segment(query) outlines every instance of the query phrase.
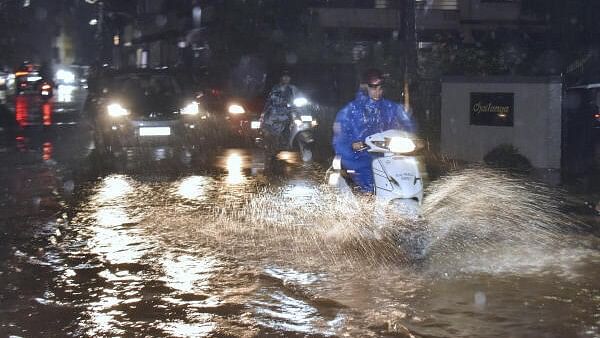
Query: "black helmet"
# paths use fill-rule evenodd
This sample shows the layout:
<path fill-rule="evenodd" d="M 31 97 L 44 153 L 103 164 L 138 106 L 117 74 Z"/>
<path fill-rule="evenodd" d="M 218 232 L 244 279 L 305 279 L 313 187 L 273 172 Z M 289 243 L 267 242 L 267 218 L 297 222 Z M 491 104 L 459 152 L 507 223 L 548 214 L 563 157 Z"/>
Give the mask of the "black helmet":
<path fill-rule="evenodd" d="M 366 71 L 363 76 L 363 83 L 365 83 L 369 86 L 377 86 L 382 85 L 384 81 L 384 77 L 382 72 L 379 70 L 373 68 Z"/>

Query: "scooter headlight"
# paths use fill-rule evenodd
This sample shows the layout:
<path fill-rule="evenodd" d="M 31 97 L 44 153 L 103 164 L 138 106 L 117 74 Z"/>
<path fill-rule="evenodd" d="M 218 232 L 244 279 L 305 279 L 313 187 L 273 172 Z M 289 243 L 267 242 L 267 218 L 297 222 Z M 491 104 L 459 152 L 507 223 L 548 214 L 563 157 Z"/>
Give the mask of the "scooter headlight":
<path fill-rule="evenodd" d="M 236 104 L 230 104 L 228 108 L 228 113 L 236 115 L 243 114 L 245 113 L 245 109 L 240 105 Z"/>
<path fill-rule="evenodd" d="M 107 110 L 108 114 L 112 117 L 122 117 L 128 115 L 129 115 L 129 110 L 128 110 L 123 107 L 118 103 L 112 103 L 107 106 Z"/>
<path fill-rule="evenodd" d="M 295 98 L 293 101 L 294 106 L 298 107 L 302 107 L 307 105 L 309 102 L 306 98 L 302 97 L 297 97 L 299 98 Z"/>
<path fill-rule="evenodd" d="M 389 150 L 395 153 L 408 153 L 413 152 L 416 148 L 416 146 L 412 139 L 405 137 L 392 137 L 389 141 L 388 145 L 387 146 Z"/>
<path fill-rule="evenodd" d="M 197 104 L 195 101 L 190 103 L 180 110 L 180 113 L 183 115 L 190 115 L 194 116 L 199 114 L 200 111 L 198 102 Z"/>

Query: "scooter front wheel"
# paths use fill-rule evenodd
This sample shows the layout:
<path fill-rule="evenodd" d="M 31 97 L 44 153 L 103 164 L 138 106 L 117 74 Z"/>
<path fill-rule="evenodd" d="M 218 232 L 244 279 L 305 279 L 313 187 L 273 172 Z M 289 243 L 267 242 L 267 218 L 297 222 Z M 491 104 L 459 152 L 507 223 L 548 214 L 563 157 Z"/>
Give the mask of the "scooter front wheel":
<path fill-rule="evenodd" d="M 313 159 L 313 153 L 311 145 L 303 142 L 299 142 L 298 144 L 301 157 L 304 163 L 305 162 L 311 162 Z"/>

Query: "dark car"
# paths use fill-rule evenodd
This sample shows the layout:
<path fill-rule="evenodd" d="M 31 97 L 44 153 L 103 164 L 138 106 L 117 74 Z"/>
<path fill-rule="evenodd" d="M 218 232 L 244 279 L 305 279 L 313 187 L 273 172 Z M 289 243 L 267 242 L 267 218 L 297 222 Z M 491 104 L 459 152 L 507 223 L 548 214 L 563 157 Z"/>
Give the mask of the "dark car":
<path fill-rule="evenodd" d="M 212 128 L 208 123 L 209 112 L 198 98 L 198 92 L 183 75 L 164 70 L 136 70 L 115 72 L 104 76 L 100 79 L 95 79 L 95 92 L 91 94 L 86 109 L 94 129 L 94 137 L 97 150 L 105 154 L 116 154 L 128 148 L 142 149 L 146 148 L 167 147 L 173 149 L 184 149 L 197 152 L 202 149 Z"/>
<path fill-rule="evenodd" d="M 223 100 L 223 107 L 225 112 L 224 117 L 227 127 L 234 138 L 246 143 L 252 143 L 258 135 L 257 127 L 253 127 L 253 122 L 256 123 L 258 121 L 264 106 L 264 98 L 262 95 L 253 97 L 229 96 Z"/>

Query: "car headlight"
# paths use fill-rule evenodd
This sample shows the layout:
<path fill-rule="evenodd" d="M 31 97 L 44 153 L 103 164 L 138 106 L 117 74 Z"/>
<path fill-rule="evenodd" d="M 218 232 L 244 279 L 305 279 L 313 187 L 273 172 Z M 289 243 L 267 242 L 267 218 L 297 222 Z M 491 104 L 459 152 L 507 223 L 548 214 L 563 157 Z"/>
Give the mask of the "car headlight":
<path fill-rule="evenodd" d="M 387 146 L 389 150 L 395 153 L 408 153 L 413 152 L 416 148 L 416 146 L 414 142 L 410 138 L 404 137 L 392 137 L 389 141 L 389 142 Z"/>
<path fill-rule="evenodd" d="M 236 115 L 245 113 L 245 109 L 240 105 L 236 104 L 232 104 L 228 106 L 228 111 L 230 114 L 234 114 Z"/>
<path fill-rule="evenodd" d="M 180 113 L 183 115 L 195 115 L 199 114 L 199 104 L 196 102 L 192 102 L 188 104 L 185 107 L 180 110 Z"/>
<path fill-rule="evenodd" d="M 110 116 L 115 117 L 120 117 L 124 116 L 129 115 L 129 111 L 123 107 L 118 103 L 112 103 L 107 106 L 107 111 Z"/>
<path fill-rule="evenodd" d="M 56 72 L 55 76 L 58 81 L 67 84 L 71 84 L 75 82 L 75 74 L 72 72 L 67 70 L 61 69 Z"/>
<path fill-rule="evenodd" d="M 297 107 L 302 107 L 308 104 L 309 102 L 306 98 L 302 97 L 298 97 L 293 100 L 293 104 Z"/>

